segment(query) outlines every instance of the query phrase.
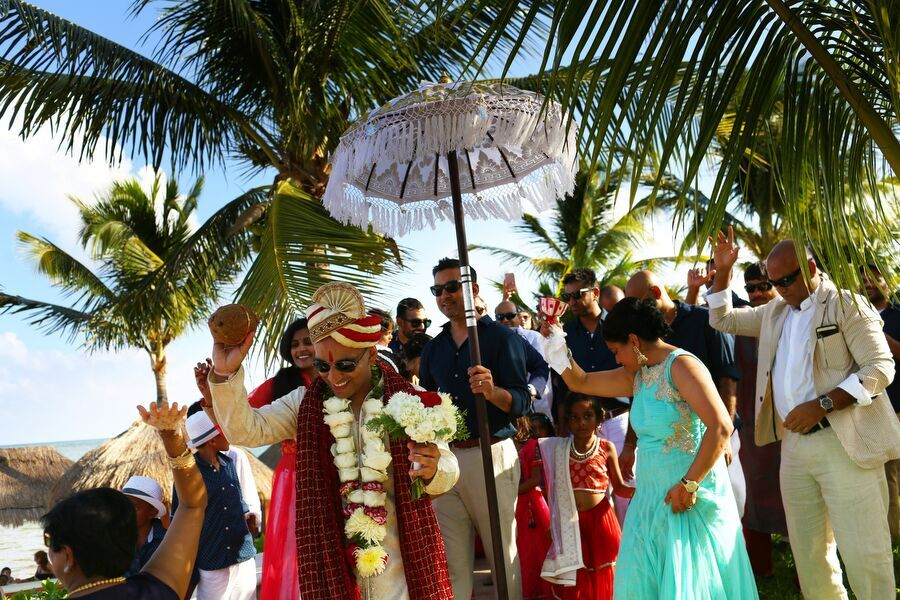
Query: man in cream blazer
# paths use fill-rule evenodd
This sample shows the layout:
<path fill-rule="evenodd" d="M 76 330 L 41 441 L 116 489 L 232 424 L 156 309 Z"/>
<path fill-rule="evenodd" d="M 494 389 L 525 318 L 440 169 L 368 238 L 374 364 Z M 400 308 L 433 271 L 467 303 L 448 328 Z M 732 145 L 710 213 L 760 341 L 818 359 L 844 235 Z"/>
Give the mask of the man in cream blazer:
<path fill-rule="evenodd" d="M 731 229 L 727 237 L 720 231 L 715 249 L 716 274 L 709 296 L 710 324 L 720 331 L 759 338 L 755 440 L 759 446 L 782 439 L 781 486 L 790 541 L 804 597 L 818 599 L 847 599 L 836 551 L 840 549 L 855 596 L 872 600 L 896 598 L 890 537 L 885 524 L 888 502 L 883 463 L 900 457 L 900 427 L 884 391 L 894 376 L 894 363 L 881 330 L 880 316 L 863 297 L 837 288 L 818 274 L 814 261 L 808 260 L 809 281 L 805 281 L 793 241 L 784 241 L 775 246 L 766 261 L 769 278 L 782 296 L 760 307 L 733 310 L 728 287 L 738 252 Z"/>

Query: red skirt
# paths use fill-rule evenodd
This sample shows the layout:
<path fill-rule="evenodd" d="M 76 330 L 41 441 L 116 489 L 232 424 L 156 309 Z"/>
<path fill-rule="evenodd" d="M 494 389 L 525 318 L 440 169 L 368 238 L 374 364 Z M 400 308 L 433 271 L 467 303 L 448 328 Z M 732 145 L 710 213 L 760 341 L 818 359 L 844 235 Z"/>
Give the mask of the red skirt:
<path fill-rule="evenodd" d="M 294 442 L 283 442 L 282 447 L 283 457 L 277 466 L 273 476 L 272 495 L 266 524 L 264 546 L 260 600 L 300 600 L 295 526 L 296 504 L 296 473 L 295 469 L 296 459 Z"/>
<path fill-rule="evenodd" d="M 551 585 L 552 598 L 563 600 L 611 600 L 613 596 L 613 585 L 615 566 L 621 539 L 621 529 L 609 499 L 605 498 L 601 503 L 587 512 L 579 512 L 579 526 L 584 568 L 577 570 L 575 587 L 566 587 L 558 585 Z"/>
<path fill-rule="evenodd" d="M 520 563 L 523 600 L 539 600 L 549 597 L 549 583 L 542 579 L 540 575 L 543 563 L 551 543 L 550 532 L 550 518 L 548 505 L 541 492 L 537 488 L 533 488 L 526 493 L 519 495 L 516 508 L 516 540 Z"/>

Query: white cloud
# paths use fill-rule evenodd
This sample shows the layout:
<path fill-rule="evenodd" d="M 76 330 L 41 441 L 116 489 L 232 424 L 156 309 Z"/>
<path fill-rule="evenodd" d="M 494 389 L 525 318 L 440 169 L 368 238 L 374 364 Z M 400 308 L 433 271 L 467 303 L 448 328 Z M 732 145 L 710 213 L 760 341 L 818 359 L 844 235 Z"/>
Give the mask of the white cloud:
<path fill-rule="evenodd" d="M 17 123 L 11 129 L 0 127 L 0 166 L 0 180 L 4 183 L 0 195 L 0 207 L 35 223 L 41 230 L 29 232 L 46 236 L 67 249 L 74 250 L 79 223 L 78 212 L 67 196 L 72 195 L 89 201 L 95 193 L 108 187 L 112 181 L 130 176 L 133 169 L 131 161 L 127 159 L 112 168 L 100 157 L 93 161 L 78 161 L 77 157 L 66 155 L 46 128 L 25 141 L 16 135 Z M 100 148 L 105 143 L 101 139 Z"/>
<path fill-rule="evenodd" d="M 120 433 L 137 417 L 136 404 L 146 405 L 155 400 L 155 383 L 147 355 L 141 350 L 129 350 L 112 353 L 102 352 L 91 354 L 66 346 L 51 350 L 38 350 L 11 331 L 2 331 L 0 335 L 0 423 L 2 427 L 1 445 L 11 445 L 50 441 L 107 438 Z M 211 344 L 208 332 L 198 330 L 184 336 L 168 348 L 168 370 L 167 379 L 169 401 L 188 404 L 200 399 L 192 375 L 193 365 L 208 355 Z M 266 378 L 257 364 L 248 367 L 247 388 L 252 389 Z"/>

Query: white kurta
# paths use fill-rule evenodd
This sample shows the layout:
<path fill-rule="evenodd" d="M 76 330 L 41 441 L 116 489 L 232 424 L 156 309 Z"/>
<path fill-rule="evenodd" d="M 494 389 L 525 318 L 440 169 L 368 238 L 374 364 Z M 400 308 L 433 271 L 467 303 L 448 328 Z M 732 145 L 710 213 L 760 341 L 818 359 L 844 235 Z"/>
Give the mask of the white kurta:
<path fill-rule="evenodd" d="M 223 383 L 209 382 L 213 400 L 213 408 L 216 419 L 229 441 L 237 444 L 254 447 L 276 443 L 286 439 L 295 439 L 297 416 L 306 388 L 301 387 L 263 407 L 254 410 L 247 402 L 247 393 L 244 387 L 244 371 L 242 367 L 232 378 Z M 405 600 L 409 597 L 402 561 L 394 491 L 392 463 L 388 468 L 388 480 L 384 483 L 388 516 L 386 525 L 387 535 L 382 545 L 389 557 L 388 565 L 382 575 L 366 580 L 357 577 L 364 598 L 383 600 Z M 459 469 L 456 457 L 446 444 L 438 443 L 441 454 L 436 475 L 425 488 L 426 493 L 435 496 L 445 493 L 454 486 L 459 476 Z M 352 423 L 352 430 L 358 442 L 360 437 L 359 424 L 367 415 L 362 414 Z M 343 548 L 322 548 L 323 552 L 342 552 Z M 362 444 L 358 443 L 356 448 L 362 448 Z M 408 469 L 410 465 L 406 464 L 402 468 Z M 390 442 L 385 438 L 386 446 Z"/>

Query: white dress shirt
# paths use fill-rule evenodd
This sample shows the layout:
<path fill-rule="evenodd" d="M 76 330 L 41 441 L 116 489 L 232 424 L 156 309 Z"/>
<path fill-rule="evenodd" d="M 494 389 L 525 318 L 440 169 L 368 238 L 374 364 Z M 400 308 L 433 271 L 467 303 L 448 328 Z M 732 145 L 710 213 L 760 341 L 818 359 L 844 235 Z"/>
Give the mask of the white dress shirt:
<path fill-rule="evenodd" d="M 238 478 L 243 498 L 248 507 L 248 514 L 254 514 L 260 527 L 262 526 L 261 503 L 249 459 L 242 449 L 232 446 L 225 454 L 233 460 L 235 468 Z"/>
<path fill-rule="evenodd" d="M 824 288 L 820 285 L 801 304 L 799 309 L 789 308 L 777 346 L 771 376 L 772 390 L 774 405 L 782 420 L 798 405 L 816 399 L 818 395 L 813 377 L 813 356 L 810 344 L 810 336 L 815 335 L 813 320 L 816 303 L 820 302 Z M 837 386 L 854 397 L 859 405 L 863 406 L 871 403 L 871 399 L 856 375 L 852 374 Z M 727 288 L 719 292 L 707 294 L 707 300 L 710 308 L 716 308 L 726 305 L 731 305 L 731 289 Z"/>
<path fill-rule="evenodd" d="M 817 397 L 813 377 L 812 356 L 809 339 L 812 334 L 812 322 L 815 311 L 814 304 L 822 286 L 802 302 L 799 309 L 790 308 L 785 318 L 781 335 L 778 341 L 772 372 L 772 388 L 774 404 L 782 420 L 798 405 Z"/>

